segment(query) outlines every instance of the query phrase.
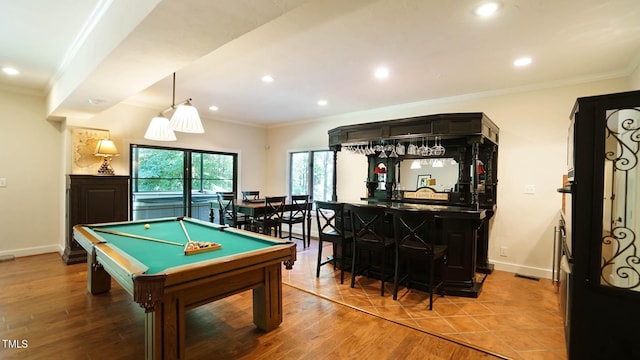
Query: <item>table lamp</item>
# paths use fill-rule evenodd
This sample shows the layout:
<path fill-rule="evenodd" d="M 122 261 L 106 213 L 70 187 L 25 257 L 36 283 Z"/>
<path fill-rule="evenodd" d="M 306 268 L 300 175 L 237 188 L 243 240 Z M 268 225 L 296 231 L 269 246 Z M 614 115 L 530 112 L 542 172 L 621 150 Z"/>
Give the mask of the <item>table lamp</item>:
<path fill-rule="evenodd" d="M 94 155 L 103 157 L 103 162 L 101 166 L 98 171 L 98 175 L 114 175 L 114 171 L 110 164 L 112 156 L 119 156 L 118 151 L 115 145 L 112 140 L 107 139 L 103 139 L 98 141 Z"/>

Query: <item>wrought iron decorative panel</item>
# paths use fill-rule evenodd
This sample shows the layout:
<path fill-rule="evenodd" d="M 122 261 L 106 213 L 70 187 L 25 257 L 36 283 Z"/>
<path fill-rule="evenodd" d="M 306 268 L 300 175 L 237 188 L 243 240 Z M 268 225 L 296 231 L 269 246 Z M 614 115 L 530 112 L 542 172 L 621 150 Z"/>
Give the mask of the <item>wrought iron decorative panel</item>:
<path fill-rule="evenodd" d="M 602 251 L 600 285 L 640 292 L 640 240 L 638 236 L 640 225 L 640 168 L 639 164 L 640 136 L 640 108 L 608 110 L 606 116 L 604 172 L 603 230 L 602 239 Z"/>

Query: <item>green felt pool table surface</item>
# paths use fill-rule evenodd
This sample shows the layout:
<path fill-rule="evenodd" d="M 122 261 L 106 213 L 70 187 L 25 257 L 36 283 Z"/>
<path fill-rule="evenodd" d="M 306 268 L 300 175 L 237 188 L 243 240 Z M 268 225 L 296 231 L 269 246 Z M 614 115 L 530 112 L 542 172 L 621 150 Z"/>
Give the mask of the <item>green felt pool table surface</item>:
<path fill-rule="evenodd" d="M 296 244 L 289 241 L 234 228 L 224 228 L 219 225 L 189 218 L 182 220 L 191 241 L 218 242 L 222 249 L 188 255 L 183 251 L 188 240 L 179 220 L 175 218 L 159 219 L 74 226 L 74 239 L 88 252 L 87 271 L 87 290 L 94 295 L 110 291 L 112 279 L 122 286 L 145 311 L 145 359 L 185 359 L 185 314 L 186 310 L 250 289 L 253 293 L 253 312 L 254 324 L 263 331 L 274 330 L 282 321 L 282 268 L 291 269 L 296 259 Z M 99 230 L 122 233 L 156 239 L 149 240 L 103 232 Z"/>
<path fill-rule="evenodd" d="M 96 232 L 96 236 L 103 239 L 107 244 L 111 244 L 135 259 L 147 267 L 147 274 L 157 273 L 175 267 L 262 249 L 276 245 L 281 245 L 282 242 L 267 239 L 239 232 L 232 229 L 225 229 L 215 224 L 203 223 L 190 220 L 182 221 L 192 241 L 214 242 L 222 245 L 221 249 L 195 254 L 185 255 L 184 246 L 187 242 L 187 238 L 180 224 L 176 219 L 149 220 L 140 222 L 135 222 L 90 226 L 91 230 L 102 229 L 148 237 L 183 244 L 181 246 L 157 242 L 101 232 Z M 145 229 L 145 224 L 149 224 L 149 228 Z"/>

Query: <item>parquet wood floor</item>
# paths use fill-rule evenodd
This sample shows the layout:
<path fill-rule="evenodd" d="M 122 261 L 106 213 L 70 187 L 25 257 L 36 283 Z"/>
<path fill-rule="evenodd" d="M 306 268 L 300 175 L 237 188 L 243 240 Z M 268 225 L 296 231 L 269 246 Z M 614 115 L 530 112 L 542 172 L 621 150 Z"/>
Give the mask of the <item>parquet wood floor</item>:
<path fill-rule="evenodd" d="M 294 269 L 285 273 L 284 282 L 297 287 L 355 307 L 392 321 L 485 349 L 512 359 L 532 360 L 537 359 L 551 360 L 567 358 L 562 317 L 560 313 L 557 290 L 550 280 L 542 279 L 538 281 L 517 277 L 512 273 L 496 271 L 486 277 L 482 291 L 477 299 L 448 296 L 434 298 L 433 312 L 428 310 L 428 294 L 420 291 L 400 289 L 398 302 L 392 299 L 392 284 L 386 283 L 385 297 L 380 296 L 380 281 L 358 276 L 355 289 L 350 288 L 350 273 L 345 272 L 345 283 L 341 285 L 338 271 L 330 264 L 322 266 L 320 278 L 315 277 L 317 254 L 317 242 L 313 241 L 309 250 L 300 252 Z M 331 244 L 323 248 L 323 255 L 332 253 Z"/>

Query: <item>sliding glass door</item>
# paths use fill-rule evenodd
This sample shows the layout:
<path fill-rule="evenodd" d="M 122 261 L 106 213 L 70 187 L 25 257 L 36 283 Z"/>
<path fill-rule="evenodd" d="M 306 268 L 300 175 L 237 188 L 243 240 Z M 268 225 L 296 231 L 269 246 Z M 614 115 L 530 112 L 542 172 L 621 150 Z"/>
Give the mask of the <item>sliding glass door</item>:
<path fill-rule="evenodd" d="M 135 145 L 131 145 L 130 167 L 131 179 L 131 216 L 132 220 L 168 217 L 188 216 L 209 221 L 210 202 L 216 200 L 216 192 L 223 191 L 237 191 L 237 154 L 230 153 L 210 152 L 188 149 L 181 149 Z"/>

